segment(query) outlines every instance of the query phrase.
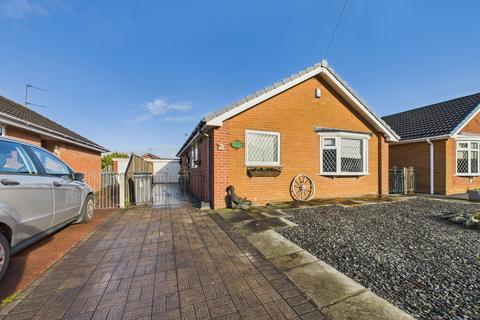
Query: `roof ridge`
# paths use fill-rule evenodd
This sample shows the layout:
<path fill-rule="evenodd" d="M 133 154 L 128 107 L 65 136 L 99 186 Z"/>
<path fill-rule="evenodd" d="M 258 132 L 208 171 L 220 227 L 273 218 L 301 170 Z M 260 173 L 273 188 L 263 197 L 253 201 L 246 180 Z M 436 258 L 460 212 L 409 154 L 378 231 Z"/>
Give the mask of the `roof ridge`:
<path fill-rule="evenodd" d="M 410 113 L 411 112 L 429 108 L 433 107 L 437 105 L 448 103 L 453 101 L 462 99 L 478 95 L 480 95 L 480 91 L 476 93 L 470 94 L 468 95 L 450 99 L 443 101 L 415 108 L 407 110 L 392 114 L 388 115 L 382 117 L 382 119 L 390 117 L 398 116 L 402 114 Z"/>

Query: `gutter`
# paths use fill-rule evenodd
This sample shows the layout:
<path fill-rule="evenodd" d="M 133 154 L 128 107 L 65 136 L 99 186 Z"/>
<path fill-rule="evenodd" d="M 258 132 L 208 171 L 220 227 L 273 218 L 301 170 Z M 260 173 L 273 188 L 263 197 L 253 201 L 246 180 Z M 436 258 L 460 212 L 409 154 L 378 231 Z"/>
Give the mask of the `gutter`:
<path fill-rule="evenodd" d="M 403 140 L 396 142 L 389 142 L 393 145 L 402 144 L 414 143 L 421 142 L 425 142 L 429 141 L 446 139 L 453 138 L 453 136 L 449 134 L 445 135 L 443 135 L 430 137 L 420 138 L 407 140 Z"/>

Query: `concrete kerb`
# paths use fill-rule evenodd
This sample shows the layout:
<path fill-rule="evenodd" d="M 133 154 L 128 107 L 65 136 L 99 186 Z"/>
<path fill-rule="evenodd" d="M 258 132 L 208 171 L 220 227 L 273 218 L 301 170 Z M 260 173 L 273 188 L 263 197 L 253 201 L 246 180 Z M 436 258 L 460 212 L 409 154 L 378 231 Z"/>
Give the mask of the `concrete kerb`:
<path fill-rule="evenodd" d="M 273 230 L 269 230 L 256 233 L 252 233 L 246 237 L 263 255 L 275 265 L 310 299 L 317 304 L 322 312 L 332 319 L 414 319 L 412 317 L 389 302 L 371 292 L 363 286 L 291 242 Z"/>

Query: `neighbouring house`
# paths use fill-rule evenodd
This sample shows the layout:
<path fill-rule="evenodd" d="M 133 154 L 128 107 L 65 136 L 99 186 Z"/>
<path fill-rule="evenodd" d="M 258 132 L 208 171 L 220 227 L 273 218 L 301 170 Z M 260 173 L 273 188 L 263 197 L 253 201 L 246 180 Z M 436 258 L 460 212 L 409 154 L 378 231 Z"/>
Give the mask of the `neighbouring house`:
<path fill-rule="evenodd" d="M 290 185 L 297 174 L 307 174 L 316 186 L 315 198 L 388 193 L 388 142 L 399 140 L 395 133 L 333 70 L 325 61 L 317 64 L 244 98 L 205 117 L 200 121 L 177 154 L 181 161 L 181 172 L 188 177 L 188 189 L 203 201 L 208 201 L 213 208 L 226 207 L 226 188 L 230 185 L 234 186 L 238 195 L 248 198 L 256 204 L 264 204 L 268 202 L 291 200 Z M 273 173 L 252 177 L 248 173 L 259 170 Z"/>
<path fill-rule="evenodd" d="M 28 108 L 7 98 L 0 96 L 0 135 L 9 137 L 31 143 L 42 147 L 54 153 L 76 171 L 81 172 L 86 174 L 86 182 L 92 186 L 96 175 L 101 172 L 101 152 L 108 152 L 107 149 L 72 131 Z"/>
<path fill-rule="evenodd" d="M 383 120 L 393 128 L 400 137 L 400 141 L 390 143 L 390 166 L 405 167 L 414 167 L 416 174 L 416 192 L 448 195 L 460 193 L 464 193 L 473 188 L 480 188 L 479 156 L 480 148 L 480 93 L 478 93 L 384 117 Z"/>
<path fill-rule="evenodd" d="M 141 156 L 143 159 L 147 159 L 156 160 L 161 159 L 161 157 L 155 154 L 151 153 L 145 153 Z"/>

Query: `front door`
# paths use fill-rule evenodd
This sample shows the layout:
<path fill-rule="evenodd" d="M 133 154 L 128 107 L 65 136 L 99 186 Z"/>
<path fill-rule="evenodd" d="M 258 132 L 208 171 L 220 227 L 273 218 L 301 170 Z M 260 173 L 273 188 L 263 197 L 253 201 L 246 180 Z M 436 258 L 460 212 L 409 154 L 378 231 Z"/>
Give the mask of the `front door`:
<path fill-rule="evenodd" d="M 6 212 L 18 223 L 18 231 L 16 236 L 18 242 L 29 238 L 49 228 L 51 224 L 54 212 L 53 195 L 53 189 L 51 183 L 48 178 L 40 175 L 32 160 L 22 145 L 14 142 L 0 140 L 0 206 Z"/>
<path fill-rule="evenodd" d="M 52 226 L 55 226 L 72 219 L 78 216 L 81 208 L 81 188 L 76 181 L 72 180 L 72 172 L 67 165 L 51 154 L 41 149 L 32 147 L 31 149 L 45 170 L 45 174 L 53 189 L 54 201 L 54 214 Z"/>

